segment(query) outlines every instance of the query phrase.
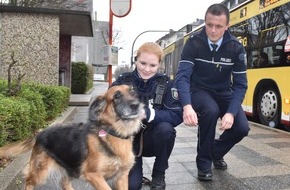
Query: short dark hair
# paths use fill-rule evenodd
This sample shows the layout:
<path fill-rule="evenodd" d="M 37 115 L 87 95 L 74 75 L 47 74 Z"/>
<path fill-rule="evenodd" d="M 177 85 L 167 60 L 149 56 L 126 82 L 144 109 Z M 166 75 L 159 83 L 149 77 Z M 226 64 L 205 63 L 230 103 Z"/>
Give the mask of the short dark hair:
<path fill-rule="evenodd" d="M 220 3 L 216 4 L 214 4 L 210 6 L 207 10 L 205 14 L 205 21 L 206 19 L 206 15 L 209 13 L 213 15 L 219 16 L 223 14 L 225 15 L 227 20 L 227 24 L 229 24 L 230 15 L 229 10 L 226 6 Z"/>

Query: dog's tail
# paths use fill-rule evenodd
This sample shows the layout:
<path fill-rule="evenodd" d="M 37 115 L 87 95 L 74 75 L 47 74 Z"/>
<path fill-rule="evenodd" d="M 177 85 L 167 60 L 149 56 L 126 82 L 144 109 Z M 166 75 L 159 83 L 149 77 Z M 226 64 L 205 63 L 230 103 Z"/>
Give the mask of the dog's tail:
<path fill-rule="evenodd" d="M 35 143 L 35 136 L 24 141 L 17 142 L 9 144 L 0 148 L 0 158 L 4 158 L 15 157 L 22 153 L 27 152 L 32 149 L 32 148 Z"/>

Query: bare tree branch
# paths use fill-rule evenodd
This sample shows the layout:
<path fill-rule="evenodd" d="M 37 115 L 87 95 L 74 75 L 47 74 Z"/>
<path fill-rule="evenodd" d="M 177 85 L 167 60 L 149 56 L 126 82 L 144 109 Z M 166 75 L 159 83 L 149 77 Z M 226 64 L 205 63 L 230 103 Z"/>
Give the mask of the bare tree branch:
<path fill-rule="evenodd" d="M 8 69 L 8 93 L 7 91 L 8 96 L 13 96 L 17 95 L 18 91 L 22 90 L 21 89 L 21 81 L 24 76 L 25 76 L 25 72 L 24 74 L 21 74 L 21 71 L 18 70 L 18 74 L 16 82 L 16 84 L 14 87 L 12 83 L 13 82 L 12 77 L 12 68 L 18 66 L 16 67 L 21 66 L 27 65 L 25 64 L 17 65 L 18 61 L 16 61 L 14 57 L 15 55 L 13 51 L 11 54 L 11 58 L 12 62 L 13 63 L 9 64 Z"/>

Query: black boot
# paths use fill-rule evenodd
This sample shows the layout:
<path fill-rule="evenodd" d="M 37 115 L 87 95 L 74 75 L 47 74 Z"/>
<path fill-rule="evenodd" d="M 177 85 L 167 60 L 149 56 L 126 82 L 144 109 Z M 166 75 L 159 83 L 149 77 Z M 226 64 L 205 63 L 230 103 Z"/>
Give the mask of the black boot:
<path fill-rule="evenodd" d="M 152 190 L 165 190 L 166 185 L 165 182 L 165 172 L 153 172 L 152 176 L 151 189 Z"/>

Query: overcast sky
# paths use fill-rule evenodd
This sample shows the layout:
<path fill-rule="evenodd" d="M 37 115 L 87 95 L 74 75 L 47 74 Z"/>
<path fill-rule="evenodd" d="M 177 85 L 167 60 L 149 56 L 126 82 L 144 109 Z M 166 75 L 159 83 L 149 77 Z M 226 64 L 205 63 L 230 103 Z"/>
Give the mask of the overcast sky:
<path fill-rule="evenodd" d="M 120 18 L 113 16 L 113 28 L 116 29 L 121 30 L 121 35 L 120 44 L 117 46 L 124 48 L 119 51 L 119 64 L 130 64 L 132 44 L 136 37 L 141 33 L 147 30 L 170 30 L 168 29 L 178 30 L 187 24 L 194 22 L 197 18 L 204 19 L 204 15 L 207 8 L 212 4 L 222 2 L 222 0 L 198 0 L 200 1 L 192 0 L 132 0 L 131 9 L 130 13 L 127 16 Z M 109 21 L 109 4 L 110 0 L 93 0 L 94 4 L 94 10 L 97 11 L 97 20 L 102 21 Z M 134 52 L 143 43 L 147 41 L 156 41 L 167 33 L 153 32 L 148 32 L 141 35 L 136 41 L 134 47 Z"/>

